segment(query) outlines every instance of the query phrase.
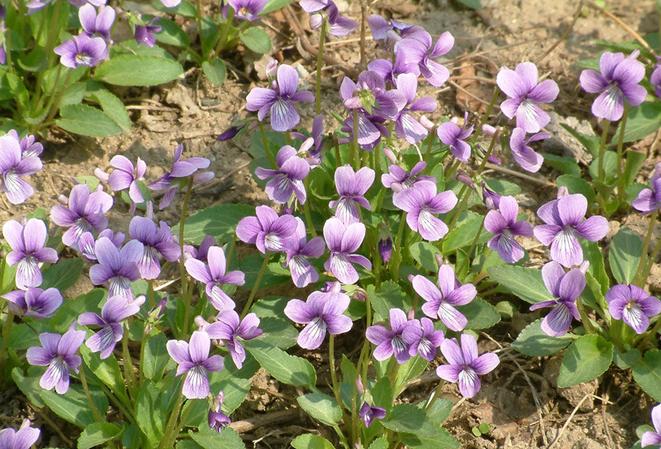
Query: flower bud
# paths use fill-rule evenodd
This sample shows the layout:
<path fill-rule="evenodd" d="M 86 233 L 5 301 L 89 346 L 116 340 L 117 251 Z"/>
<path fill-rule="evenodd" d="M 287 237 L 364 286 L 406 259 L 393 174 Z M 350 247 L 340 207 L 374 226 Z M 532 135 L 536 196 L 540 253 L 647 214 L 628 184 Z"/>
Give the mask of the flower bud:
<path fill-rule="evenodd" d="M 230 127 L 225 131 L 218 136 L 217 136 L 216 140 L 221 141 L 227 141 L 232 139 L 242 130 L 245 125 L 243 125 L 237 126 L 235 125 Z"/>
<path fill-rule="evenodd" d="M 208 413 L 208 421 L 209 427 L 217 432 L 221 432 L 225 428 L 232 422 L 230 418 L 221 411 L 222 405 L 224 399 L 224 395 L 221 390 L 218 395 L 214 398 L 212 406 Z"/>
<path fill-rule="evenodd" d="M 393 246 L 392 239 L 388 236 L 380 239 L 378 243 L 378 247 L 381 259 L 384 265 L 388 264 L 389 261 L 392 255 Z"/>
<path fill-rule="evenodd" d="M 397 158 L 393 151 L 392 150 L 388 148 L 384 148 L 383 151 L 388 160 L 393 164 L 397 164 Z"/>
<path fill-rule="evenodd" d="M 475 185 L 471 177 L 465 172 L 461 170 L 459 170 L 456 176 L 456 179 L 460 182 L 466 185 L 471 188 L 475 188 Z"/>
<path fill-rule="evenodd" d="M 484 206 L 491 210 L 494 209 L 498 209 L 501 196 L 492 190 L 488 188 L 486 184 L 482 182 L 483 198 Z"/>

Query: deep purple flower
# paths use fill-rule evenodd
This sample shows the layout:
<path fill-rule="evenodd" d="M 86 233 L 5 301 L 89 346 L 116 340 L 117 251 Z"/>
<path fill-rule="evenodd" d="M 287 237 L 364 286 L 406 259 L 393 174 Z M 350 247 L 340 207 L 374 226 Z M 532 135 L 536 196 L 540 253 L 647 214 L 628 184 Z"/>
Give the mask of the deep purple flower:
<path fill-rule="evenodd" d="M 376 73 L 387 82 L 394 84 L 396 84 L 397 76 L 401 74 L 411 74 L 417 77 L 419 71 L 417 65 L 413 64 L 407 64 L 405 61 L 405 53 L 400 51 L 395 53 L 394 61 L 386 59 L 376 59 L 369 62 L 367 66 L 368 70 Z"/>
<path fill-rule="evenodd" d="M 226 259 L 225 254 L 222 248 L 217 246 L 211 246 L 208 251 L 208 264 L 194 258 L 187 259 L 185 263 L 186 270 L 191 277 L 204 284 L 206 293 L 211 303 L 216 310 L 221 311 L 230 310 L 235 307 L 235 303 L 222 289 L 222 285 L 235 285 L 239 286 L 245 284 L 245 274 L 240 271 L 231 271 L 227 272 Z"/>
<path fill-rule="evenodd" d="M 494 210 L 499 208 L 500 201 L 501 195 L 492 190 L 483 182 L 482 185 L 483 202 L 486 208 L 490 210 Z"/>
<path fill-rule="evenodd" d="M 541 308 L 552 308 L 551 312 L 544 318 L 541 325 L 541 329 L 548 335 L 556 337 L 566 334 L 569 330 L 573 319 L 580 321 L 580 315 L 576 305 L 577 298 L 580 296 L 586 285 L 586 279 L 584 274 L 579 268 L 574 268 L 566 273 L 560 264 L 553 260 L 542 267 L 542 277 L 547 290 L 552 294 L 555 299 L 539 302 L 530 306 L 530 310 L 537 310 Z"/>
<path fill-rule="evenodd" d="M 40 171 L 43 166 L 38 154 L 24 153 L 17 134 L 8 133 L 0 138 L 0 192 L 4 192 L 10 203 L 15 204 L 20 204 L 25 202 L 34 192 L 33 188 L 24 178 Z"/>
<path fill-rule="evenodd" d="M 465 141 L 474 132 L 474 127 L 468 125 L 467 118 L 468 114 L 466 114 L 463 127 L 461 127 L 451 120 L 442 124 L 437 129 L 437 136 L 444 144 L 449 146 L 453 156 L 463 163 L 467 162 L 471 155 L 471 146 Z"/>
<path fill-rule="evenodd" d="M 263 334 L 263 331 L 259 328 L 260 320 L 255 313 L 249 313 L 242 320 L 234 310 L 227 310 L 220 313 L 217 318 L 217 321 L 206 327 L 206 331 L 211 339 L 217 340 L 221 340 L 227 348 L 237 368 L 242 368 L 246 356 L 242 341 L 253 339 Z"/>
<path fill-rule="evenodd" d="M 509 97 L 499 105 L 502 112 L 510 119 L 516 117 L 516 126 L 523 129 L 528 133 L 537 133 L 551 121 L 548 114 L 537 105 L 541 103 L 550 103 L 555 100 L 559 92 L 558 84 L 552 80 L 545 80 L 538 83 L 538 71 L 536 65 L 530 62 L 525 62 L 517 65 L 516 69 L 512 70 L 503 66 L 498 73 L 497 78 L 498 87 Z"/>
<path fill-rule="evenodd" d="M 336 169 L 334 177 L 337 192 L 340 198 L 329 202 L 330 208 L 335 209 L 335 216 L 346 224 L 354 223 L 360 221 L 360 207 L 371 210 L 370 204 L 364 196 L 374 182 L 375 173 L 370 167 L 363 167 L 356 171 L 349 165 L 344 165 Z"/>
<path fill-rule="evenodd" d="M 417 355 L 431 362 L 435 359 L 439 347 L 444 339 L 444 332 L 435 329 L 434 324 L 429 318 L 424 317 L 419 320 L 415 319 L 410 321 L 411 325 L 406 327 L 401 336 L 409 347 L 409 352 L 412 357 Z"/>
<path fill-rule="evenodd" d="M 319 275 L 315 267 L 309 262 L 308 258 L 317 258 L 322 256 L 325 250 L 325 245 L 322 237 L 315 237 L 308 241 L 306 237 L 306 231 L 304 222 L 300 218 L 296 217 L 297 226 L 296 231 L 292 237 L 286 241 L 285 246 L 288 265 L 294 285 L 299 288 L 303 288 L 310 284 L 319 281 Z"/>
<path fill-rule="evenodd" d="M 661 208 L 661 162 L 656 164 L 655 168 L 650 181 L 651 188 L 646 188 L 640 191 L 636 199 L 632 202 L 632 206 L 637 210 L 643 213 L 648 214 Z"/>
<path fill-rule="evenodd" d="M 97 190 L 91 193 L 87 184 L 78 184 L 72 188 L 68 201 L 68 207 L 60 205 L 53 206 L 51 210 L 50 217 L 53 222 L 59 226 L 67 228 L 62 237 L 62 241 L 65 245 L 73 248 L 77 248 L 79 237 L 85 232 L 89 232 L 100 231 L 107 227 L 108 221 L 105 215 L 111 208 L 113 204 L 113 200 L 111 196 L 101 190 Z"/>
<path fill-rule="evenodd" d="M 389 172 L 382 175 L 381 179 L 383 186 L 390 189 L 395 193 L 413 187 L 420 181 L 434 181 L 433 176 L 418 175 L 423 171 L 424 171 L 427 165 L 424 161 L 419 161 L 410 171 L 406 171 L 398 165 L 393 164 L 389 166 Z"/>
<path fill-rule="evenodd" d="M 296 220 L 292 215 L 286 214 L 280 216 L 271 208 L 267 206 L 259 206 L 255 208 L 256 216 L 245 217 L 241 219 L 236 228 L 236 234 L 239 239 L 245 243 L 251 244 L 255 244 L 258 250 L 264 254 L 267 252 L 280 252 L 286 250 L 286 240 L 296 233 Z"/>
<path fill-rule="evenodd" d="M 144 248 L 143 244 L 136 240 L 130 240 L 120 250 L 109 238 L 103 237 L 98 239 L 95 245 L 95 252 L 98 263 L 90 268 L 89 275 L 92 284 L 99 285 L 108 284 L 108 291 L 109 297 L 116 296 L 124 296 L 132 299 L 131 282 L 140 278 L 140 273 L 138 265 L 144 252 Z"/>
<path fill-rule="evenodd" d="M 439 193 L 437 193 L 436 183 L 429 181 L 418 181 L 413 187 L 400 191 L 393 196 L 393 204 L 398 208 L 406 212 L 406 220 L 410 228 L 420 234 L 423 239 L 430 241 L 437 241 L 444 237 L 448 232 L 448 228 L 442 220 L 435 216 L 435 214 L 447 213 L 454 208 L 458 200 L 455 194 L 450 190 Z"/>
<path fill-rule="evenodd" d="M 556 261 L 566 267 L 578 265 L 583 261 L 583 252 L 578 237 L 595 242 L 602 239 L 607 234 L 609 226 L 606 218 L 598 215 L 585 219 L 585 215 L 587 211 L 587 200 L 581 193 L 562 196 L 545 204 L 538 209 L 537 214 L 546 224 L 534 227 L 534 235 L 545 246 L 550 246 L 552 260 Z"/>
<path fill-rule="evenodd" d="M 405 53 L 405 63 L 410 64 L 417 64 L 419 71 L 430 84 L 435 87 L 439 87 L 446 82 L 449 77 L 449 70 L 441 64 L 435 61 L 449 52 L 454 45 L 454 38 L 451 33 L 447 32 L 442 33 L 434 45 L 431 35 L 425 31 L 414 32 L 411 36 L 398 42 L 397 46 L 397 50 Z"/>
<path fill-rule="evenodd" d="M 411 324 L 403 310 L 396 308 L 392 308 L 389 312 L 389 327 L 381 325 L 373 325 L 367 328 L 366 333 L 366 339 L 376 346 L 373 354 L 375 359 L 379 361 L 384 361 L 394 356 L 398 364 L 402 364 L 411 358 L 409 346 L 404 339 L 403 334 Z"/>
<path fill-rule="evenodd" d="M 540 169 L 543 163 L 544 159 L 539 153 L 535 152 L 529 144 L 535 142 L 549 138 L 549 134 L 542 132 L 534 134 L 527 138 L 526 137 L 526 132 L 521 128 L 514 128 L 511 134 L 509 143 L 512 154 L 516 163 L 525 170 L 530 172 L 535 173 Z"/>
<path fill-rule="evenodd" d="M 414 276 L 411 281 L 414 289 L 426 302 L 422 306 L 422 311 L 429 317 L 435 319 L 439 319 L 450 329 L 458 332 L 464 329 L 468 322 L 465 316 L 455 308 L 469 303 L 474 299 L 477 294 L 475 287 L 469 283 L 461 285 L 456 279 L 452 266 L 444 264 L 440 266 L 438 273 L 437 286 L 425 277 L 420 275 Z"/>
<path fill-rule="evenodd" d="M 184 245 L 184 256 L 186 259 L 193 258 L 201 261 L 205 263 L 207 262 L 208 255 L 208 251 L 211 247 L 216 245 L 214 237 L 211 235 L 205 235 L 201 242 L 197 248 L 192 245 Z"/>
<path fill-rule="evenodd" d="M 30 287 L 38 287 L 42 282 L 42 275 L 39 263 L 54 263 L 59 259 L 56 250 L 45 246 L 48 237 L 46 225 L 43 221 L 34 218 L 27 221 L 24 225 L 14 220 L 7 221 L 3 227 L 3 235 L 12 250 L 6 255 L 6 261 L 9 266 L 17 265 L 15 283 L 18 288 L 24 290 Z"/>
<path fill-rule="evenodd" d="M 618 284 L 609 289 L 605 296 L 608 303 L 609 311 L 611 315 L 614 319 L 621 320 L 633 329 L 637 334 L 641 334 L 645 332 L 649 326 L 651 318 L 661 313 L 661 301 L 648 293 L 640 287 L 633 285 L 626 285 Z"/>
<path fill-rule="evenodd" d="M 487 231 L 495 235 L 488 241 L 488 247 L 497 252 L 504 261 L 510 263 L 514 263 L 523 258 L 525 252 L 522 246 L 515 240 L 514 236 L 522 236 L 531 237 L 533 234 L 533 229 L 525 220 L 517 221 L 518 211 L 518 205 L 514 197 L 508 196 L 500 197 L 498 209 L 493 209 L 488 212 L 485 218 L 484 226 Z"/>
<path fill-rule="evenodd" d="M 370 427 L 374 420 L 382 420 L 386 415 L 386 411 L 383 407 L 371 406 L 366 402 L 364 402 L 359 411 L 359 417 L 363 422 L 366 428 Z"/>
<path fill-rule="evenodd" d="M 31 365 L 42 366 L 48 366 L 40 380 L 40 385 L 42 389 L 51 390 L 54 388 L 58 394 L 63 394 L 67 392 L 69 388 L 69 375 L 71 370 L 77 373 L 82 361 L 77 352 L 85 337 L 85 331 L 76 330 L 72 327 L 67 332 L 62 335 L 53 333 L 40 333 L 39 338 L 41 343 L 41 347 L 30 347 L 27 351 L 26 356 L 27 360 Z"/>
<path fill-rule="evenodd" d="M 285 315 L 294 322 L 305 326 L 297 338 L 297 342 L 300 347 L 306 349 L 316 349 L 320 347 L 327 332 L 332 335 L 336 335 L 348 332 L 352 326 L 352 320 L 344 314 L 350 303 L 350 297 L 340 291 L 332 290 L 327 292 L 316 291 L 311 293 L 305 302 L 298 299 L 293 299 L 288 302 L 284 310 Z"/>
<path fill-rule="evenodd" d="M 342 284 L 353 284 L 358 281 L 359 275 L 353 264 L 358 264 L 367 270 L 371 270 L 371 262 L 365 257 L 355 253 L 361 245 L 365 236 L 365 226 L 361 223 L 352 223 L 347 225 L 337 218 L 332 217 L 324 223 L 323 232 L 326 244 L 330 252 L 330 256 L 324 266 L 326 270 L 331 272 Z"/>
<path fill-rule="evenodd" d="M 638 83 L 645 77 L 645 66 L 637 58 L 639 53 L 637 49 L 626 57 L 621 53 L 604 52 L 600 58 L 600 72 L 589 69 L 583 70 L 580 76 L 580 85 L 586 92 L 599 94 L 592 104 L 592 113 L 598 118 L 613 121 L 619 120 L 623 116 L 625 99 L 631 106 L 637 106 L 643 102 L 647 94 L 646 89 Z"/>
<path fill-rule="evenodd" d="M 277 69 L 277 81 L 273 81 L 271 88 L 253 88 L 247 96 L 246 110 L 251 111 L 258 111 L 258 121 L 263 121 L 266 116 L 270 114 L 271 126 L 273 130 L 282 132 L 291 130 L 300 122 L 300 116 L 294 105 L 298 102 L 314 102 L 314 95 L 308 91 L 298 91 L 299 75 L 295 68 L 281 63 Z"/>
<path fill-rule="evenodd" d="M 129 225 L 129 233 L 131 238 L 136 240 L 143 244 L 143 253 L 138 263 L 138 267 L 141 277 L 146 280 L 155 279 L 159 276 L 161 271 L 160 258 L 161 257 L 170 262 L 174 262 L 178 260 L 181 253 L 180 245 L 175 239 L 169 227 L 166 222 L 161 221 L 158 227 L 150 218 L 136 216 L 131 221 Z"/>
<path fill-rule="evenodd" d="M 212 406 L 208 413 L 208 421 L 209 427 L 217 432 L 221 432 L 225 428 L 232 422 L 230 418 L 222 412 L 222 407 L 224 399 L 224 394 L 221 390 L 214 399 Z"/>
<path fill-rule="evenodd" d="M 205 331 L 194 331 L 190 339 L 190 343 L 182 340 L 171 340 L 167 342 L 167 349 L 170 356 L 178 365 L 176 376 L 186 373 L 186 377 L 183 385 L 182 394 L 188 399 L 206 399 L 210 392 L 208 374 L 210 372 L 223 370 L 223 358 L 218 355 L 209 356 L 211 345 L 210 337 Z"/>
<path fill-rule="evenodd" d="M 449 382 L 458 383 L 459 389 L 463 397 L 468 398 L 474 397 L 479 391 L 481 387 L 480 376 L 486 375 L 497 367 L 499 363 L 499 359 L 497 355 L 493 353 L 485 353 L 479 356 L 476 338 L 468 334 L 462 334 L 460 339 L 461 343 L 461 348 L 456 339 L 445 339 L 441 345 L 441 351 L 448 364 L 437 367 L 436 374 L 441 378 Z"/>
<path fill-rule="evenodd" d="M 137 43 L 149 47 L 154 47 L 156 43 L 156 35 L 162 31 L 162 27 L 158 25 L 160 20 L 157 18 L 152 18 L 150 21 L 143 24 L 136 24 L 134 31 L 134 38 Z"/>
<path fill-rule="evenodd" d="M 140 189 L 139 182 L 144 180 L 147 169 L 147 165 L 142 159 L 138 158 L 135 165 L 127 158 L 121 155 L 116 155 L 111 159 L 110 164 L 114 169 L 110 174 L 108 178 L 108 183 L 112 191 L 116 192 L 128 189 L 129 196 L 132 201 L 137 204 L 141 204 L 145 201 L 144 197 Z"/>
<path fill-rule="evenodd" d="M 108 58 L 108 49 L 106 41 L 100 37 L 91 37 L 83 33 L 66 41 L 54 49 L 54 52 L 60 56 L 60 63 L 66 67 L 73 69 L 77 68 L 81 66 L 94 67 L 104 60 Z"/>
<path fill-rule="evenodd" d="M 657 57 L 657 63 L 651 75 L 649 80 L 651 85 L 654 90 L 655 94 L 658 98 L 661 98 L 661 58 Z"/>
<path fill-rule="evenodd" d="M 388 263 L 392 255 L 393 248 L 393 244 L 392 239 L 389 235 L 384 238 L 380 238 L 378 244 L 378 248 L 382 263 L 385 265 Z"/>
<path fill-rule="evenodd" d="M 61 293 L 55 288 L 49 288 L 45 290 L 38 288 L 29 288 L 26 290 L 17 290 L 6 293 L 1 297 L 9 301 L 10 308 L 15 314 L 38 319 L 47 318 L 51 316 L 59 308 L 63 301 Z"/>
<path fill-rule="evenodd" d="M 397 76 L 396 81 L 396 88 L 406 100 L 406 104 L 399 112 L 395 122 L 395 129 L 399 137 L 404 139 L 411 144 L 416 144 L 425 138 L 428 133 L 427 129 L 419 122 L 415 119 L 411 113 L 416 111 L 431 112 L 435 111 L 437 106 L 436 101 L 431 97 L 423 97 L 416 100 L 418 81 L 416 74 L 406 73 Z"/>
<path fill-rule="evenodd" d="M 655 431 L 646 431 L 642 436 L 640 443 L 643 448 L 656 445 L 661 446 L 661 404 L 657 404 L 652 410 L 651 414 L 651 418 Z"/>
<path fill-rule="evenodd" d="M 259 19 L 259 16 L 269 0 L 226 0 L 222 7 L 222 13 L 225 18 L 227 18 L 229 13 L 228 8 L 232 8 L 234 12 L 234 16 L 237 20 L 254 21 Z"/>
<path fill-rule="evenodd" d="M 24 420 L 19 430 L 15 430 L 12 428 L 7 428 L 0 430 L 0 448 L 5 449 L 30 449 L 38 441 L 40 434 L 40 429 L 30 427 L 30 420 Z"/>
<path fill-rule="evenodd" d="M 111 29 L 116 16 L 115 10 L 112 7 L 104 5 L 100 6 L 97 13 L 96 8 L 90 4 L 86 4 L 79 8 L 78 14 L 79 20 L 84 31 L 90 38 L 97 34 L 99 35 L 107 41 L 109 41 Z"/>
<path fill-rule="evenodd" d="M 79 316 L 78 321 L 79 325 L 99 327 L 100 329 L 87 339 L 86 346 L 93 352 L 100 352 L 100 359 L 106 359 L 112 354 L 117 342 L 121 341 L 124 334 L 123 321 L 139 312 L 141 306 L 145 300 L 145 296 L 140 296 L 134 299 L 124 296 L 110 296 L 103 306 L 100 315 L 92 312 L 84 312 Z"/>
<path fill-rule="evenodd" d="M 375 41 L 385 41 L 388 43 L 394 43 L 416 32 L 424 31 L 421 27 L 394 20 L 387 20 L 381 16 L 377 15 L 370 15 L 367 19 L 367 21 Z"/>
<path fill-rule="evenodd" d="M 278 152 L 276 156 L 276 161 L 277 169 L 269 169 L 261 167 L 257 167 L 254 174 L 260 179 L 264 180 L 268 179 L 265 190 L 270 199 L 281 204 L 286 204 L 292 199 L 293 194 L 300 204 L 304 204 L 306 200 L 306 191 L 303 181 L 309 173 L 310 169 L 309 163 L 303 158 L 298 156 L 297 150 L 289 145 L 285 145 Z"/>

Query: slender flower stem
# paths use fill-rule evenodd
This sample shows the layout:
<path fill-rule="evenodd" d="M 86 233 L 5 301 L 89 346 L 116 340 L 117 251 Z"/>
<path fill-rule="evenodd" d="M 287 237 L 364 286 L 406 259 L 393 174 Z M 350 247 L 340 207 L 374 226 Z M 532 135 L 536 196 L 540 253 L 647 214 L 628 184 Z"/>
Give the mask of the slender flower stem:
<path fill-rule="evenodd" d="M 399 277 L 399 268 L 402 260 L 403 242 L 404 233 L 406 225 L 406 212 L 402 212 L 398 228 L 396 240 L 396 245 L 393 245 L 393 254 L 391 258 L 390 265 L 390 269 L 391 275 L 394 281 L 398 281 Z"/>
<path fill-rule="evenodd" d="M 8 347 L 14 315 L 8 308 L 6 312 L 5 320 L 2 327 L 2 341 L 0 341 L 0 374 L 2 374 L 2 378 L 8 380 L 10 376 L 5 376 L 5 364 L 7 359 L 8 353 Z"/>
<path fill-rule="evenodd" d="M 339 407 L 342 408 L 343 404 L 341 399 L 339 387 L 337 379 L 337 375 L 335 367 L 335 344 L 334 335 L 331 334 L 329 338 L 329 342 L 328 346 L 329 350 L 329 369 L 330 373 L 332 390 Z"/>
<path fill-rule="evenodd" d="M 626 184 L 623 173 L 624 152 L 623 148 L 625 129 L 626 127 L 629 109 L 628 104 L 625 102 L 622 120 L 621 119 L 617 145 L 617 169 L 618 189 L 617 194 L 619 205 L 617 206 L 624 204 L 624 192 Z"/>
<path fill-rule="evenodd" d="M 124 334 L 122 339 L 122 343 L 124 375 L 126 379 L 128 386 L 128 390 L 133 397 L 135 393 L 136 384 L 136 380 L 134 371 L 134 367 L 128 344 L 129 336 L 128 338 L 129 330 L 127 324 L 124 330 Z"/>
<path fill-rule="evenodd" d="M 467 268 L 470 268 L 472 254 L 474 249 L 478 242 L 482 232 L 484 228 L 484 223 L 486 219 L 486 213 L 481 220 L 480 226 L 475 236 L 467 253 L 467 257 L 466 259 L 468 266 Z"/>
<path fill-rule="evenodd" d="M 658 212 L 651 213 L 649 218 L 647 231 L 644 238 L 636 279 L 635 278 L 637 284 L 643 284 L 648 275 L 648 252 L 651 239 L 654 233 Z M 661 239 L 659 239 L 656 244 L 656 248 L 653 250 L 653 254 L 650 260 L 653 263 L 658 252 L 659 243 Z"/>
<path fill-rule="evenodd" d="M 353 112 L 353 128 L 352 143 L 351 147 L 352 155 L 351 160 L 354 166 L 354 170 L 358 170 L 360 165 L 359 151 L 358 140 L 358 132 L 359 120 L 358 111 L 354 109 Z"/>
<path fill-rule="evenodd" d="M 361 69 L 365 69 L 367 67 L 366 44 L 366 27 L 367 11 L 367 7 L 366 0 L 361 0 L 360 3 L 361 16 L 360 33 L 360 61 Z"/>
<path fill-rule="evenodd" d="M 265 253 L 263 261 L 252 289 L 251 290 L 249 296 L 243 309 L 241 314 L 241 318 L 245 317 L 245 316 L 249 311 L 256 296 L 256 294 L 260 287 L 261 282 L 268 266 L 270 259 L 270 255 Z"/>
<path fill-rule="evenodd" d="M 597 331 L 591 322 L 584 305 L 580 299 L 576 300 L 576 305 L 580 315 L 583 325 L 585 329 L 588 334 L 593 334 L 597 333 Z"/>
<path fill-rule="evenodd" d="M 178 234 L 180 249 L 179 272 L 180 270 L 181 288 L 180 295 L 184 303 L 184 326 L 183 334 L 186 335 L 189 329 L 189 323 L 191 312 L 192 291 L 189 287 L 187 273 L 185 268 L 184 247 L 185 225 L 186 219 L 188 215 L 189 204 L 192 193 L 193 182 L 191 177 L 186 180 L 186 192 L 182 204 L 179 225 Z"/>
<path fill-rule="evenodd" d="M 322 19 L 321 29 L 320 27 L 319 46 L 317 55 L 316 68 L 316 79 L 315 102 L 315 110 L 316 114 L 321 114 L 321 87 L 322 71 L 324 60 L 324 52 L 327 29 L 327 17 L 324 15 Z"/>
<path fill-rule="evenodd" d="M 259 122 L 259 130 L 263 148 L 266 155 L 269 160 L 274 167 L 278 166 L 277 165 L 275 157 L 272 152 L 268 141 L 266 137 L 265 129 L 264 128 L 263 123 Z"/>
<path fill-rule="evenodd" d="M 607 141 L 611 123 L 607 119 L 602 122 L 603 127 L 599 150 L 598 169 L 598 180 L 603 183 L 604 177 L 604 165 Z"/>
<path fill-rule="evenodd" d="M 96 403 L 94 401 L 88 386 L 85 373 L 85 367 L 81 366 L 79 370 L 79 380 L 80 380 L 90 408 L 94 417 L 97 422 L 101 422 L 105 421 L 104 417 L 97 407 Z"/>
<path fill-rule="evenodd" d="M 168 419 L 167 424 L 165 428 L 165 434 L 158 449 L 168 449 L 174 447 L 174 443 L 179 432 L 179 429 L 177 425 L 178 418 L 185 399 L 182 393 L 181 388 L 179 391 L 178 396 L 174 407 Z"/>
<path fill-rule="evenodd" d="M 305 202 L 302 206 L 305 219 L 307 226 L 313 237 L 316 237 L 317 234 L 314 225 L 311 214 L 310 188 L 310 181 L 308 176 L 304 181 L 304 186 L 306 191 L 309 196 Z"/>
<path fill-rule="evenodd" d="M 338 167 L 342 165 L 342 160 L 339 146 L 339 142 L 336 141 L 334 146 L 336 162 L 336 166 Z"/>
<path fill-rule="evenodd" d="M 479 136 L 482 132 L 482 127 L 488 120 L 492 112 L 496 102 L 499 96 L 499 89 L 497 85 L 493 91 L 491 99 L 483 115 L 481 115 L 480 120 L 476 129 L 475 137 Z"/>

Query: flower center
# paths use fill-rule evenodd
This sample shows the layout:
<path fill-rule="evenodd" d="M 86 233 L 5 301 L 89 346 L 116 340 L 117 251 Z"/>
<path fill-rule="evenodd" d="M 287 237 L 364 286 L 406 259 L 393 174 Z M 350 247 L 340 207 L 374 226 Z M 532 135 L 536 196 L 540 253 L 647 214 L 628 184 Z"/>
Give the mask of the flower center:
<path fill-rule="evenodd" d="M 92 57 L 90 55 L 83 53 L 77 53 L 74 58 L 77 64 L 80 65 L 87 65 L 87 66 L 91 65 L 92 61 Z"/>

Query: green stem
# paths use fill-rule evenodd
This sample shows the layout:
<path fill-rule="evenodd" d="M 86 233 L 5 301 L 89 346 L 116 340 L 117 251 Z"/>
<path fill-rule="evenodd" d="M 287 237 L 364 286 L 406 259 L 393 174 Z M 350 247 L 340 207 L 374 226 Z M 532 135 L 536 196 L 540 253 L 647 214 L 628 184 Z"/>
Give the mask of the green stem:
<path fill-rule="evenodd" d="M 361 0 L 360 3 L 361 17 L 360 40 L 360 61 L 361 69 L 365 69 L 367 65 L 366 46 L 366 29 L 367 9 L 366 0 Z"/>
<path fill-rule="evenodd" d="M 80 379 L 85 394 L 89 405 L 95 418 L 96 422 L 104 422 L 105 420 L 103 416 L 97 407 L 94 401 L 90 392 L 86 378 L 85 371 L 85 367 L 81 365 L 79 372 L 79 381 Z"/>
<path fill-rule="evenodd" d="M 261 121 L 259 124 L 259 130 L 262 143 L 264 151 L 269 160 L 274 167 L 277 167 L 276 159 L 271 150 L 267 139 L 263 124 Z"/>
<path fill-rule="evenodd" d="M 654 233 L 655 226 L 658 213 L 655 211 L 649 216 L 648 226 L 643 243 L 636 279 L 635 278 L 636 284 L 641 285 L 643 284 L 648 275 L 648 252 L 651 239 Z M 650 259 L 653 263 L 658 252 L 658 248 L 654 248 L 652 257 Z M 655 245 L 659 247 L 660 238 Z"/>
<path fill-rule="evenodd" d="M 496 102 L 499 96 L 499 88 L 496 86 L 493 91 L 491 100 L 486 109 L 484 114 L 480 118 L 480 120 L 476 129 L 476 137 L 482 133 L 482 127 L 487 121 L 492 112 Z"/>
<path fill-rule="evenodd" d="M 339 145 L 340 144 L 336 141 L 334 146 L 336 162 L 336 166 L 339 167 L 342 165 L 342 160 Z"/>
<path fill-rule="evenodd" d="M 251 290 L 249 296 L 245 305 L 242 311 L 241 317 L 243 318 L 249 311 L 256 296 L 256 294 L 259 289 L 260 285 L 269 263 L 270 258 L 270 254 L 265 254 L 263 260 L 263 261 L 252 289 Z"/>
<path fill-rule="evenodd" d="M 486 213 L 482 218 L 480 226 L 475 236 L 467 253 L 468 258 L 466 258 L 468 266 L 469 270 L 470 269 L 472 254 L 475 247 L 480 237 L 484 227 L 484 223 L 486 218 Z"/>
<path fill-rule="evenodd" d="M 136 384 L 136 380 L 134 371 L 134 367 L 128 344 L 129 342 L 129 332 L 128 325 L 126 325 L 124 330 L 124 334 L 122 339 L 122 343 L 124 375 L 126 379 L 128 386 L 128 391 L 134 396 Z"/>
<path fill-rule="evenodd" d="M 224 48 L 226 43 L 229 30 L 233 22 L 234 12 L 233 8 L 228 8 L 228 14 L 227 18 L 224 23 L 221 24 L 221 28 L 217 44 L 214 51 L 216 56 L 220 57 L 221 52 Z"/>
<path fill-rule="evenodd" d="M 310 192 L 310 178 L 306 177 L 304 181 L 304 186 L 307 193 L 308 197 L 303 205 L 303 210 L 306 223 L 309 230 L 313 237 L 316 237 L 317 234 L 314 225 L 311 214 L 310 197 L 311 197 Z"/>
<path fill-rule="evenodd" d="M 390 267 L 391 276 L 396 283 L 399 279 L 399 268 L 402 260 L 403 244 L 403 240 L 404 232 L 406 225 L 406 212 L 402 212 L 398 228 L 396 240 L 395 245 L 393 245 L 393 254 L 391 258 Z"/>
<path fill-rule="evenodd" d="M 339 385 L 337 379 L 337 375 L 335 367 L 335 342 L 334 335 L 331 334 L 329 338 L 329 369 L 330 373 L 332 390 L 339 407 L 343 409 L 343 404 L 341 400 Z"/>
<path fill-rule="evenodd" d="M 598 180 L 603 184 L 604 176 L 604 165 L 606 149 L 607 145 L 607 141 L 610 128 L 610 121 L 604 119 L 603 124 L 602 135 L 601 137 L 599 150 L 598 169 Z"/>
<path fill-rule="evenodd" d="M 179 429 L 177 425 L 178 420 L 181 409 L 184 403 L 184 397 L 180 388 L 178 395 L 177 400 L 173 409 L 168 419 L 167 424 L 165 428 L 165 434 L 158 449 L 168 449 L 174 447 L 174 443 L 179 432 Z"/>
<path fill-rule="evenodd" d="M 359 152 L 358 139 L 358 125 L 359 121 L 358 110 L 354 109 L 353 114 L 353 122 L 352 143 L 351 147 L 352 155 L 351 160 L 354 166 L 354 170 L 358 170 L 360 166 Z"/>
<path fill-rule="evenodd" d="M 585 307 L 580 299 L 576 303 L 583 325 L 585 329 L 587 334 L 593 334 L 597 333 L 588 316 Z"/>
<path fill-rule="evenodd" d="M 179 269 L 181 284 L 180 296 L 184 302 L 184 325 L 183 334 L 186 335 L 189 329 L 189 322 L 191 313 L 192 289 L 189 290 L 187 273 L 185 266 L 184 250 L 185 224 L 187 216 L 188 216 L 189 204 L 192 194 L 192 189 L 193 185 L 192 178 L 188 178 L 185 182 L 186 191 L 182 203 L 180 218 L 179 223 L 178 236 L 181 256 L 179 262 Z"/>
<path fill-rule="evenodd" d="M 7 309 L 5 320 L 2 327 L 2 341 L 0 341 L 0 374 L 2 374 L 2 378 L 8 380 L 10 376 L 5 376 L 6 363 L 9 350 L 8 345 L 14 316 L 11 310 Z"/>
<path fill-rule="evenodd" d="M 317 55 L 316 68 L 316 79 L 315 102 L 315 110 L 316 114 L 321 114 L 321 87 L 322 71 L 324 59 L 324 52 L 327 29 L 327 19 L 325 14 L 322 19 L 321 30 L 320 28 L 319 46 Z"/>
<path fill-rule="evenodd" d="M 619 204 L 618 206 L 624 203 L 624 192 L 626 184 L 623 173 L 624 151 L 623 147 L 625 130 L 627 122 L 629 108 L 625 101 L 623 116 L 620 125 L 620 131 L 618 136 L 617 149 L 617 167 L 618 189 L 617 195 Z"/>

